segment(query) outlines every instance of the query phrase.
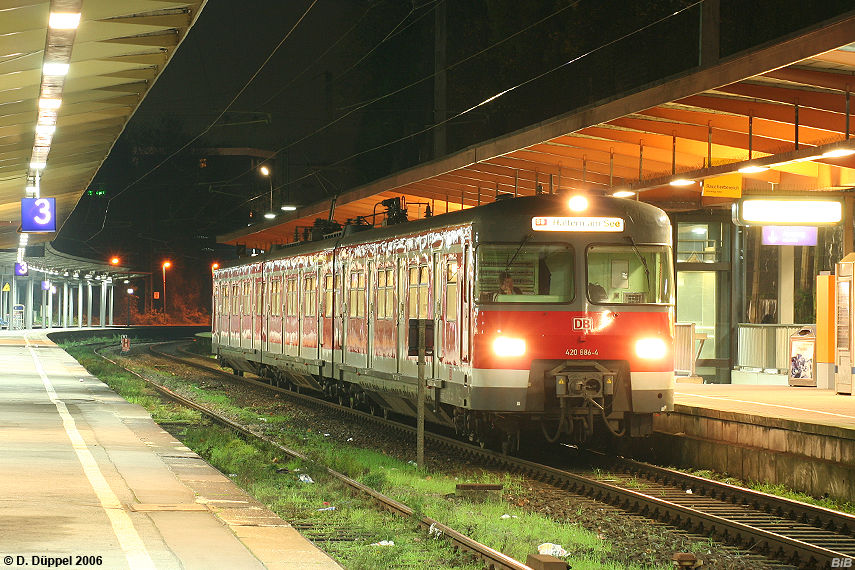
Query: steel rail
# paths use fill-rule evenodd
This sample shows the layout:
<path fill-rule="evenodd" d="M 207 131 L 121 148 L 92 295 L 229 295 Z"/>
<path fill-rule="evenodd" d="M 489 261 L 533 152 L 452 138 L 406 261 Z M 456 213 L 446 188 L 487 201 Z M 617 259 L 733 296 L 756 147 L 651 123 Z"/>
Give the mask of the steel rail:
<path fill-rule="evenodd" d="M 703 495 L 723 501 L 749 506 L 755 510 L 771 513 L 845 535 L 855 538 L 855 515 L 776 496 L 723 482 L 713 480 L 667 468 L 653 465 L 623 457 L 614 458 L 608 457 L 605 461 L 611 461 L 629 473 L 642 475 L 655 481 L 692 490 L 697 495 L 699 490 Z"/>
<path fill-rule="evenodd" d="M 421 516 L 418 522 L 420 527 L 450 541 L 455 548 L 465 550 L 485 564 L 485 568 L 492 570 L 532 570 L 530 567 L 498 551 L 480 543 L 448 526 L 427 516 Z M 288 455 L 308 462 L 312 460 L 296 450 L 291 449 L 257 432 L 197 403 L 190 400 L 126 367 L 114 360 L 100 353 L 97 348 L 94 353 L 111 363 L 125 370 L 147 383 L 160 393 L 173 400 L 198 411 L 218 423 L 247 436 L 264 442 Z M 406 505 L 328 467 L 324 467 L 327 473 L 359 493 L 364 493 L 380 504 L 383 509 L 404 517 L 415 519 L 415 511 Z M 158 356 L 188 364 L 185 360 L 158 351 L 150 344 L 149 351 Z M 210 370 L 217 370 L 201 365 L 196 366 Z"/>
<path fill-rule="evenodd" d="M 631 512 L 676 526 L 690 529 L 703 534 L 720 536 L 724 541 L 762 551 L 773 557 L 807 568 L 816 567 L 827 567 L 835 560 L 850 559 L 852 555 L 813 544 L 690 507 L 567 471 L 517 458 L 506 456 L 490 450 L 478 448 L 455 439 L 435 434 L 425 434 L 431 441 L 481 458 L 490 462 L 593 499 L 612 504 Z M 737 496 L 735 490 L 742 490 L 748 504 L 764 505 L 759 501 L 768 496 L 769 513 L 796 513 L 804 520 L 834 520 L 837 528 L 852 529 L 855 525 L 855 517 L 791 500 L 733 486 L 689 475 L 681 481 L 704 482 L 711 495 L 717 487 L 720 493 L 732 491 L 729 497 Z M 247 381 L 265 388 L 288 394 L 308 402 L 353 414 L 408 433 L 415 433 L 415 428 L 379 418 L 363 412 L 273 386 L 267 383 L 243 377 L 239 381 Z M 217 367 L 215 363 L 208 365 L 160 352 L 163 357 L 235 378 Z M 621 458 L 627 466 L 640 471 L 645 464 Z M 680 472 L 654 467 L 660 477 Z M 184 352 L 195 359 L 201 357 Z"/>

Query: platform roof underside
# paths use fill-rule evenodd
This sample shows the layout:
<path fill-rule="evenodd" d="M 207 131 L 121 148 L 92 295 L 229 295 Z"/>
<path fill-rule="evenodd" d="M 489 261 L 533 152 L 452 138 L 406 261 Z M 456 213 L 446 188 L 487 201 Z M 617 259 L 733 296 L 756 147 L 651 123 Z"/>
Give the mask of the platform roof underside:
<path fill-rule="evenodd" d="M 815 156 L 836 147 L 854 145 L 845 131 L 855 129 L 855 121 L 847 121 L 848 92 L 855 90 L 855 15 L 816 30 L 700 68 L 695 71 L 573 112 L 342 193 L 335 203 L 336 220 L 371 215 L 378 201 L 403 195 L 409 203 L 429 202 L 435 215 L 493 201 L 498 193 L 533 195 L 539 185 L 544 192 L 589 191 L 609 193 L 625 187 L 639 192 L 640 199 L 673 211 L 728 204 L 733 199 L 703 197 L 700 183 L 677 189 L 668 183 L 676 176 L 699 180 L 734 172 L 749 164 L 776 164 L 764 172 L 742 175 L 742 194 L 816 192 L 839 193 L 855 188 L 855 156 L 821 159 Z M 219 237 L 221 242 L 263 249 L 295 241 L 295 231 L 329 215 L 331 199 L 302 207 L 295 212 Z M 423 216 L 424 207 L 410 207 L 410 219 Z"/>
<path fill-rule="evenodd" d="M 59 226 L 68 217 L 132 115 L 169 60 L 203 6 L 204 0 L 182 1 L 145 0 L 84 0 L 82 4 L 81 18 L 71 53 L 71 64 L 65 80 L 53 141 L 40 184 L 42 196 L 56 196 Z M 61 8 L 62 1 L 0 0 L 0 248 L 17 247 L 20 222 L 20 199 L 25 196 L 31 154 L 33 150 L 49 16 L 50 12 Z M 53 234 L 44 234 L 40 240 L 50 239 Z M 40 241 L 35 235 L 30 242 Z"/>

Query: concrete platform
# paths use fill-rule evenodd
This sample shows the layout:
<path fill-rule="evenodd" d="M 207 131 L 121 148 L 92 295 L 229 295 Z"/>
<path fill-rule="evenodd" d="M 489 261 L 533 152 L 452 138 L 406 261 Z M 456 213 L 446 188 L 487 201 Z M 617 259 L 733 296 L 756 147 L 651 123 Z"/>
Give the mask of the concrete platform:
<path fill-rule="evenodd" d="M 712 469 L 746 480 L 780 483 L 815 496 L 829 495 L 845 501 L 855 501 L 855 397 L 835 394 L 832 390 L 801 387 L 678 383 L 675 394 L 675 412 L 654 417 L 655 451 L 658 460 L 678 465 Z"/>
<path fill-rule="evenodd" d="M 98 568 L 210 569 L 214 568 L 337 569 L 341 567 L 273 513 L 154 423 L 145 409 L 124 401 L 39 331 L 1 331 L 0 335 L 0 551 L 6 568 L 47 566 L 50 558 L 71 557 L 68 566 Z"/>

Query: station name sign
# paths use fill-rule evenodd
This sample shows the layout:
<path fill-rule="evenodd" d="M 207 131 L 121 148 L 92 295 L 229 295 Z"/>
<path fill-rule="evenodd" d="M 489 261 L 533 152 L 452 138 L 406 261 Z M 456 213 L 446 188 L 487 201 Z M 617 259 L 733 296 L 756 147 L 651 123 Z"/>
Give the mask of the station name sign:
<path fill-rule="evenodd" d="M 25 198 L 21 200 L 21 230 L 28 233 L 51 232 L 56 232 L 56 198 Z"/>
<path fill-rule="evenodd" d="M 559 217 L 537 216 L 532 218 L 532 229 L 536 231 L 557 231 L 580 232 L 620 232 L 624 230 L 624 219 L 615 217 Z"/>

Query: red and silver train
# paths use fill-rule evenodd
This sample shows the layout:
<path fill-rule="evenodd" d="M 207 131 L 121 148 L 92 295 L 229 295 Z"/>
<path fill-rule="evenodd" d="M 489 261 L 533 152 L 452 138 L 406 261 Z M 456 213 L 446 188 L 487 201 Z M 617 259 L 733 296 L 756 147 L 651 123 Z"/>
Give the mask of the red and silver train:
<path fill-rule="evenodd" d="M 640 437 L 651 432 L 653 414 L 673 410 L 674 372 L 674 281 L 670 222 L 664 211 L 642 202 L 608 197 L 543 195 L 508 199 L 436 217 L 360 231 L 349 225 L 339 235 L 300 243 L 219 269 L 214 274 L 213 350 L 223 366 L 260 375 L 275 384 L 320 392 L 345 404 L 415 416 L 417 400 L 417 357 L 408 356 L 408 319 L 427 319 L 433 322 L 433 355 L 426 358 L 427 420 L 454 427 L 458 433 L 482 444 L 500 444 L 509 451 L 519 447 L 520 435 L 534 430 L 549 440 L 581 441 L 598 432 Z"/>

